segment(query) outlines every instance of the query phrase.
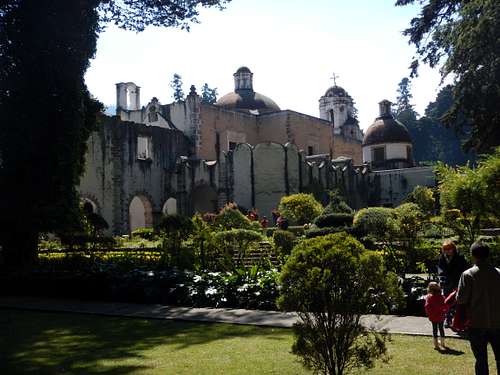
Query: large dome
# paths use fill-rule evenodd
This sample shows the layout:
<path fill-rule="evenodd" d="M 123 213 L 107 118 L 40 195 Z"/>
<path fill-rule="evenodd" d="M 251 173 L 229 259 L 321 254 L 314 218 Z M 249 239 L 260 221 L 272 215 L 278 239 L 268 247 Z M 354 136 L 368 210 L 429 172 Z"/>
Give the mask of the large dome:
<path fill-rule="evenodd" d="M 234 92 L 229 93 L 220 98 L 215 104 L 215 105 L 226 109 L 244 111 L 258 111 L 258 113 L 275 112 L 280 110 L 279 106 L 274 101 L 267 97 L 254 91 L 253 88 L 253 74 L 248 67 L 242 65 L 233 75 L 235 84 L 235 88 Z"/>
<path fill-rule="evenodd" d="M 377 118 L 373 124 L 366 130 L 362 145 L 365 146 L 376 144 L 391 143 L 412 143 L 410 135 L 406 127 L 400 122 L 396 120 L 390 115 L 386 115 Z"/>
<path fill-rule="evenodd" d="M 260 112 L 271 112 L 280 111 L 279 106 L 271 99 L 252 90 L 237 90 L 236 92 L 232 92 L 225 95 L 218 100 L 215 105 L 226 109 L 237 110 L 257 110 Z"/>

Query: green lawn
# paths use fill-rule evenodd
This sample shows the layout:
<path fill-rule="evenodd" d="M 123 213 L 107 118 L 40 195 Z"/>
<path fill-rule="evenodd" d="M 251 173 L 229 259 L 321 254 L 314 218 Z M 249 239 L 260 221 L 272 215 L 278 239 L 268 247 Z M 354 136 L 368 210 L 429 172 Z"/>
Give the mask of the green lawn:
<path fill-rule="evenodd" d="M 85 315 L 33 312 L 0 309 L 0 374 L 202 374 L 309 374 L 290 352 L 292 337 L 290 330 L 221 324 L 202 324 L 186 322 L 120 318 Z M 449 340 L 449 344 L 454 350 L 446 354 L 433 351 L 430 338 L 395 335 L 389 347 L 391 361 L 363 374 L 447 375 L 473 374 L 473 359 L 466 340 Z"/>

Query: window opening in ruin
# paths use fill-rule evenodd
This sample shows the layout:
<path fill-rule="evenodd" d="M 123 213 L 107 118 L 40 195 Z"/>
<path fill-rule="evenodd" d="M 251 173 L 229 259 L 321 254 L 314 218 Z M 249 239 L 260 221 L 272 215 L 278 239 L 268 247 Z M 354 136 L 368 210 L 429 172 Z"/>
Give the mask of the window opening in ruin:
<path fill-rule="evenodd" d="M 308 155 L 314 155 L 314 150 L 313 146 L 308 146 Z"/>
<path fill-rule="evenodd" d="M 381 162 L 385 160 L 386 159 L 385 154 L 385 147 L 376 147 L 374 148 L 373 149 L 373 161 L 376 162 Z"/>
<path fill-rule="evenodd" d="M 151 159 L 151 138 L 146 136 L 138 136 L 137 143 L 137 159 L 142 160 L 146 160 Z"/>
<path fill-rule="evenodd" d="M 231 151 L 235 149 L 237 145 L 237 143 L 235 142 L 231 142 L 230 140 L 229 145 L 229 150 L 231 150 Z"/>
<path fill-rule="evenodd" d="M 406 149 L 407 156 L 407 160 L 411 161 L 412 159 L 412 151 L 411 146 L 407 146 Z"/>
<path fill-rule="evenodd" d="M 150 122 L 154 122 L 158 121 L 158 114 L 155 107 L 150 107 L 148 115 L 148 121 Z"/>

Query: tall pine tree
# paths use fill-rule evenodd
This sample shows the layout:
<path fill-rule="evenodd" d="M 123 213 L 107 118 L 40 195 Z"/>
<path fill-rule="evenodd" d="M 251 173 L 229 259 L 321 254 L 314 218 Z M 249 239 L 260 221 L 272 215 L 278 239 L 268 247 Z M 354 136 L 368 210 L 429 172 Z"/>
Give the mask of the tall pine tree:
<path fill-rule="evenodd" d="M 173 95 L 172 93 L 175 102 L 179 102 L 184 100 L 185 96 L 182 87 L 183 85 L 182 78 L 179 74 L 175 73 L 171 82 L 170 81 L 170 86 L 173 90 Z"/>

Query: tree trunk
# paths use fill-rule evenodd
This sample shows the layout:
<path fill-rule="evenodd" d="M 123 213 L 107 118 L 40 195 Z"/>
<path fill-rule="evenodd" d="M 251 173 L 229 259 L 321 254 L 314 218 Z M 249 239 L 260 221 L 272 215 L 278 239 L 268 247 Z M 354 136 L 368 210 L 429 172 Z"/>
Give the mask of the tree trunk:
<path fill-rule="evenodd" d="M 38 232 L 29 230 L 16 228 L 11 228 L 11 230 L 6 229 L 2 236 L 2 250 L 1 254 L 3 259 L 0 260 L 0 263 L 6 271 L 29 271 L 37 260 L 38 242 Z"/>

